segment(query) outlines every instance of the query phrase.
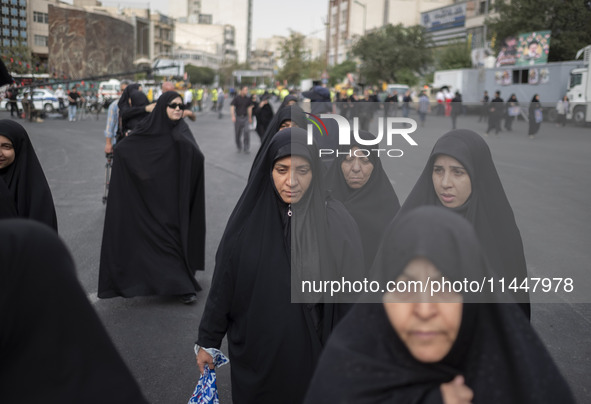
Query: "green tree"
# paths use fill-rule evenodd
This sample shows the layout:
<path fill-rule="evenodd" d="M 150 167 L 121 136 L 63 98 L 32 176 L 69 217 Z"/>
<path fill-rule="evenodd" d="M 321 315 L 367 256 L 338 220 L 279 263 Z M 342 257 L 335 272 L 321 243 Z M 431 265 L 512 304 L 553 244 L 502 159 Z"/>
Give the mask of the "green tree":
<path fill-rule="evenodd" d="M 432 62 L 432 53 L 430 47 L 430 41 L 424 27 L 418 25 L 405 27 L 401 24 L 394 26 L 390 24 L 367 34 L 358 39 L 353 47 L 352 53 L 360 58 L 362 62 L 360 70 L 361 75 L 368 84 L 376 84 L 381 81 L 392 83 L 403 82 L 409 85 L 415 85 L 419 78 Z"/>
<path fill-rule="evenodd" d="M 455 69 L 468 68 L 472 67 L 470 51 L 470 48 L 467 42 L 456 42 L 435 50 L 435 62 L 437 69 L 442 70 Z"/>
<path fill-rule="evenodd" d="M 0 46 L 0 53 L 2 56 L 3 61 L 7 68 L 10 72 L 19 74 L 36 73 L 46 73 L 45 65 L 41 64 L 37 56 L 32 54 L 25 42 L 22 42 L 15 46 Z"/>
<path fill-rule="evenodd" d="M 330 85 L 333 86 L 340 82 L 345 78 L 348 73 L 356 72 L 357 68 L 355 61 L 351 60 L 345 60 L 345 61 L 337 65 L 331 67 L 328 72 L 330 77 L 329 80 Z"/>
<path fill-rule="evenodd" d="M 497 17 L 487 18 L 486 22 L 489 28 L 490 35 L 495 37 L 494 46 L 495 50 L 499 51 L 503 44 L 504 38 L 522 33 L 544 30 L 551 30 L 549 61 L 573 60 L 576 55 L 577 50 L 591 44 L 591 10 L 585 6 L 585 1 L 563 0 L 495 0 L 495 10 L 499 12 Z"/>
<path fill-rule="evenodd" d="M 306 58 L 306 52 L 304 46 L 304 42 L 305 38 L 302 34 L 292 31 L 289 38 L 282 45 L 280 58 L 283 60 L 284 64 L 283 68 L 277 73 L 277 80 L 282 81 L 287 80 L 288 83 L 299 84 L 300 80 L 304 78 L 304 73 L 308 67 L 308 62 Z"/>
<path fill-rule="evenodd" d="M 189 80 L 192 84 L 198 84 L 209 85 L 213 84 L 215 78 L 216 72 L 212 69 L 208 67 L 200 67 L 189 64 L 185 66 L 185 72 L 187 73 Z"/>

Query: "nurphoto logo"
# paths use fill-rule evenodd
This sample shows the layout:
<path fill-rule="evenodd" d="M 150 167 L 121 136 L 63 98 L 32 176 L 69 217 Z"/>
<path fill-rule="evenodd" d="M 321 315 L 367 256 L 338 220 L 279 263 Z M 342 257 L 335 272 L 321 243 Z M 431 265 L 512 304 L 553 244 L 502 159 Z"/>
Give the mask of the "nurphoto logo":
<path fill-rule="evenodd" d="M 412 146 L 418 145 L 414 139 L 409 135 L 417 130 L 417 124 L 414 119 L 403 117 L 378 117 L 378 133 L 375 139 L 367 140 L 362 138 L 359 134 L 359 117 L 353 117 L 353 131 L 348 119 L 338 114 L 320 114 L 320 117 L 306 112 L 307 119 L 310 123 L 307 126 L 307 142 L 310 146 L 314 141 L 314 127 L 316 128 L 320 136 L 335 136 L 335 134 L 329 134 L 323 121 L 325 119 L 331 119 L 335 120 L 338 126 L 338 145 L 342 146 L 351 145 L 351 135 L 353 135 L 355 142 L 369 148 L 357 148 L 353 151 L 344 151 L 336 149 L 319 148 L 319 157 L 332 155 L 335 157 L 346 154 L 350 156 L 361 157 L 368 157 L 372 152 L 376 152 L 379 158 L 383 153 L 389 157 L 402 157 L 404 153 L 401 149 L 379 148 L 379 145 L 385 137 L 387 146 L 393 146 L 393 136 L 400 136 Z"/>

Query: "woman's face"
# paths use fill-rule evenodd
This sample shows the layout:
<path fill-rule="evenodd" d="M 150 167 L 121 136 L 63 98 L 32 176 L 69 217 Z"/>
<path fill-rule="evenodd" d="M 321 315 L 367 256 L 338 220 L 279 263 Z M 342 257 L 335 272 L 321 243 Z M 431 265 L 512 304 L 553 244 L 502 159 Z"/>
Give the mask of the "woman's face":
<path fill-rule="evenodd" d="M 341 164 L 343 175 L 348 186 L 353 189 L 358 189 L 363 187 L 367 183 L 371 176 L 374 166 L 371 162 L 368 157 L 364 157 L 363 153 L 358 152 L 359 148 L 355 146 L 351 150 L 351 154 L 344 159 Z"/>
<path fill-rule="evenodd" d="M 279 126 L 279 131 L 286 128 L 297 127 L 297 126 L 294 121 L 287 119 L 289 120 L 286 120 L 282 121 L 280 127 Z"/>
<path fill-rule="evenodd" d="M 453 157 L 446 155 L 438 155 L 433 165 L 432 178 L 435 192 L 443 206 L 450 208 L 454 208 L 462 206 L 469 198 L 472 190 L 470 177 L 466 169 Z"/>
<path fill-rule="evenodd" d="M 184 104 L 183 106 L 181 97 L 177 97 L 172 100 L 172 101 L 168 103 L 166 111 L 167 111 L 167 115 L 169 119 L 174 121 L 178 120 L 182 118 L 183 112 Z"/>
<path fill-rule="evenodd" d="M 14 147 L 10 139 L 4 136 L 0 135 L 0 169 L 3 169 L 9 166 L 14 162 L 15 158 L 15 152 Z"/>
<path fill-rule="evenodd" d="M 426 284 L 437 280 L 442 281 L 442 275 L 429 260 L 421 257 L 413 259 L 406 267 L 403 272 L 396 280 L 397 288 L 400 289 L 401 282 L 408 286 L 406 292 L 392 292 L 384 295 L 384 305 L 387 316 L 397 334 L 406 346 L 413 357 L 419 361 L 427 363 L 439 362 L 449 353 L 458 335 L 462 319 L 462 296 L 452 291 L 439 292 L 432 295 L 428 292 L 422 294 L 419 287 L 415 293 L 411 284 Z"/>
<path fill-rule="evenodd" d="M 299 156 L 294 155 L 282 158 L 276 161 L 273 168 L 272 175 L 275 187 L 283 202 L 290 204 L 296 204 L 300 201 L 307 191 L 312 181 L 312 171 L 311 166 L 308 160 Z"/>

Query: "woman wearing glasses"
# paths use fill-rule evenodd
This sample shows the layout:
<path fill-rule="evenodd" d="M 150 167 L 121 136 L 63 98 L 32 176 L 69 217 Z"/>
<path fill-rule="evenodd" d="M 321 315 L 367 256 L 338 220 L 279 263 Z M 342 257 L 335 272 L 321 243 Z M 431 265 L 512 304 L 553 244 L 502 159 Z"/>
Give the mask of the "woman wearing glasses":
<path fill-rule="evenodd" d="M 118 296 L 128 297 L 151 295 L 179 296 L 183 303 L 193 303 L 196 299 L 196 292 L 201 289 L 194 277 L 195 270 L 204 270 L 205 227 L 204 172 L 204 158 L 188 126 L 182 119 L 185 106 L 181 97 L 174 90 L 161 95 L 152 113 L 142 121 L 134 131 L 120 142 L 114 152 L 114 161 L 106 214 L 101 253 L 98 296 L 103 299 Z"/>

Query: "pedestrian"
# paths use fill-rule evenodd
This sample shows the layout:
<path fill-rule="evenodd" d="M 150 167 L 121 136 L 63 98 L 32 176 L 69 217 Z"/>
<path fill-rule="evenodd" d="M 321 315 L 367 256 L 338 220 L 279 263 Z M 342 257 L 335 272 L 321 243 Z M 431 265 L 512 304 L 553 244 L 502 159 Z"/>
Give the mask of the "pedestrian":
<path fill-rule="evenodd" d="M 334 305 L 319 302 L 320 296 L 307 296 L 307 303 L 300 303 L 302 280 L 340 279 L 350 271 L 357 272 L 363 265 L 361 245 L 355 223 L 341 203 L 326 197 L 322 174 L 323 170 L 316 146 L 307 144 L 306 130 L 288 127 L 274 136 L 259 167 L 250 180 L 229 220 L 218 249 L 212 284 L 199 327 L 197 362 L 202 373 L 205 366 L 213 367 L 212 357 L 205 350 L 209 348 L 220 349 L 223 338 L 227 336 L 231 370 L 232 400 L 237 403 L 284 404 L 301 403 L 322 348 L 334 324 Z"/>
<path fill-rule="evenodd" d="M 235 141 L 238 153 L 243 151 L 248 154 L 250 147 L 250 141 L 249 124 L 252 124 L 252 115 L 253 105 L 248 93 L 248 86 L 243 86 L 238 96 L 234 97 L 230 105 L 230 111 L 232 122 L 234 123 L 235 135 Z"/>
<path fill-rule="evenodd" d="M 253 113 L 256 118 L 256 131 L 260 139 L 263 137 L 274 115 L 273 109 L 269 102 L 270 95 L 265 93 L 262 97 L 260 102 L 253 107 Z"/>
<path fill-rule="evenodd" d="M 425 126 L 426 115 L 430 112 L 430 101 L 428 97 L 425 92 L 426 91 L 421 91 L 418 102 L 418 111 L 421 127 Z"/>
<path fill-rule="evenodd" d="M 222 119 L 223 113 L 222 115 L 225 98 L 225 94 L 224 91 L 222 87 L 219 87 L 217 94 L 218 94 L 218 103 L 217 101 L 218 109 L 218 119 Z"/>
<path fill-rule="evenodd" d="M 80 284 L 73 260 L 67 248 L 57 235 L 45 225 L 22 219 L 0 220 L 0 317 L 2 324 L 0 328 L 0 390 L 3 403 L 35 404 L 41 401 L 56 403 L 79 403 L 148 404 L 134 378 L 119 354 Z"/>
<path fill-rule="evenodd" d="M 113 151 L 113 147 L 116 143 L 117 139 L 118 125 L 118 120 L 119 110 L 117 100 L 113 100 L 109 106 L 107 114 L 107 118 L 106 127 L 104 133 L 106 141 L 105 146 L 105 153 L 110 155 Z"/>
<path fill-rule="evenodd" d="M 9 87 L 7 91 L 7 97 L 9 101 L 10 107 L 11 117 L 17 116 L 15 117 L 19 118 L 20 116 L 20 112 L 18 108 L 18 103 L 17 98 L 18 92 L 17 88 L 13 85 L 13 86 Z"/>
<path fill-rule="evenodd" d="M 515 94 L 512 94 L 506 103 L 506 107 L 505 109 L 506 113 L 505 118 L 505 129 L 510 132 L 512 131 L 512 124 L 514 119 L 518 116 L 520 112 L 519 103 L 517 99 Z"/>
<path fill-rule="evenodd" d="M 460 129 L 451 131 L 440 137 L 433 148 L 428 161 L 421 175 L 400 210 L 400 216 L 420 205 L 434 205 L 443 206 L 467 218 L 474 226 L 488 261 L 495 272 L 506 279 L 516 279 L 519 285 L 527 276 L 527 269 L 521 236 L 511 207 L 499 177 L 488 146 L 484 139 L 473 131 Z M 514 294 L 528 319 L 530 315 L 529 295 L 524 291 Z"/>
<path fill-rule="evenodd" d="M 445 96 L 443 92 L 443 88 L 436 92 L 437 110 L 437 115 L 440 116 L 444 114 L 445 104 Z"/>
<path fill-rule="evenodd" d="M 58 85 L 58 87 L 55 92 L 55 96 L 58 100 L 59 105 L 59 109 L 60 111 L 64 109 L 65 107 L 64 101 L 65 97 L 65 93 L 62 85 Z"/>
<path fill-rule="evenodd" d="M 384 170 L 376 150 L 372 150 L 368 155 L 363 151 L 366 147 L 353 138 L 351 145 L 343 145 L 339 147 L 339 155 L 333 162 L 326 175 L 327 188 L 334 199 L 341 201 L 358 225 L 363 246 L 366 271 L 370 268 L 382 238 L 384 229 L 392 220 L 400 208 L 400 203 L 388 176 Z M 360 138 L 366 141 L 375 140 L 375 136 L 369 132 L 359 131 Z"/>
<path fill-rule="evenodd" d="M 569 111 L 569 101 L 568 96 L 564 95 L 561 100 L 559 100 L 556 106 L 557 116 L 557 126 L 563 126 L 563 128 L 566 124 L 566 116 Z"/>
<path fill-rule="evenodd" d="M 193 97 L 193 91 L 190 83 L 188 83 L 185 88 L 184 96 L 184 100 L 186 104 L 186 106 L 185 110 L 187 110 L 192 111 Z"/>
<path fill-rule="evenodd" d="M 98 297 L 102 298 L 156 295 L 163 296 L 178 296 L 183 303 L 193 303 L 196 299 L 196 292 L 201 289 L 195 278 L 195 271 L 204 269 L 205 226 L 204 171 L 204 158 L 186 122 L 181 119 L 185 105 L 177 92 L 166 92 L 160 96 L 153 111 L 126 137 L 118 143 L 114 150 L 113 166 L 108 197 L 100 260 Z"/>
<path fill-rule="evenodd" d="M 324 350 L 306 396 L 305 404 L 357 402 L 370 403 L 507 403 L 533 404 L 575 403 L 571 390 L 537 333 L 514 303 L 490 303 L 503 298 L 488 294 L 491 300 L 484 300 L 483 294 L 438 290 L 421 292 L 421 287 L 412 289 L 411 283 L 424 285 L 443 280 L 455 283 L 493 278 L 494 272 L 490 270 L 473 228 L 466 220 L 440 207 L 429 206 L 410 211 L 388 227 L 372 270 L 377 278 L 395 282 L 398 290 L 379 294 L 379 301 L 373 304 L 357 304 L 335 329 Z"/>
<path fill-rule="evenodd" d="M 77 88 L 75 85 L 70 91 L 68 95 L 69 107 L 68 111 L 69 113 L 69 121 L 72 122 L 76 121 L 77 108 L 78 104 L 82 99 L 81 95 L 78 93 Z"/>
<path fill-rule="evenodd" d="M 409 115 L 411 105 L 409 104 L 413 101 L 411 97 L 411 91 L 407 90 L 403 98 L 402 107 L 402 111 L 403 117 L 407 118 Z"/>
<path fill-rule="evenodd" d="M 286 106 L 290 106 L 298 103 L 298 97 L 292 94 L 288 94 L 283 100 L 278 109 L 278 110 Z"/>
<path fill-rule="evenodd" d="M 396 117 L 398 112 L 398 93 L 395 89 L 392 94 L 387 97 L 386 98 L 384 102 L 384 116 L 387 117 L 391 116 L 392 117 Z"/>
<path fill-rule="evenodd" d="M 484 120 L 486 122 L 488 118 L 489 108 L 489 96 L 487 91 L 485 89 L 481 103 L 482 105 L 480 111 L 478 123 Z"/>
<path fill-rule="evenodd" d="M 456 129 L 456 127 L 457 117 L 461 114 L 463 106 L 462 103 L 462 99 L 461 95 L 459 91 L 456 91 L 453 100 L 452 98 L 451 109 L 451 114 L 450 112 L 452 123 L 452 129 Z"/>
<path fill-rule="evenodd" d="M 504 105 L 502 98 L 500 98 L 500 91 L 496 91 L 495 96 L 489 105 L 490 105 L 489 110 L 488 127 L 486 131 L 486 135 L 488 135 L 490 131 L 494 129 L 497 136 L 501 129 L 501 120 L 503 115 Z"/>
<path fill-rule="evenodd" d="M 211 90 L 211 99 L 212 103 L 211 110 L 215 112 L 216 110 L 217 112 L 217 107 L 218 95 L 216 87 Z"/>
<path fill-rule="evenodd" d="M 452 103 L 453 96 L 450 90 L 449 90 L 446 86 L 443 91 L 444 96 L 445 100 L 445 116 L 449 117 L 451 114 L 451 101 Z"/>
<path fill-rule="evenodd" d="M 26 130 L 18 123 L 11 119 L 0 120 L 0 218 L 20 217 L 35 220 L 43 223 L 58 231 L 57 218 L 52 194 L 45 175 Z"/>
<path fill-rule="evenodd" d="M 533 139 L 539 130 L 540 127 L 543 120 L 543 114 L 541 105 L 539 99 L 539 95 L 535 94 L 532 99 L 530 103 L 529 110 L 529 115 L 528 136 Z"/>
<path fill-rule="evenodd" d="M 147 97 L 143 92 L 140 85 L 134 85 L 132 84 L 127 87 L 124 93 L 127 92 L 128 98 L 126 103 L 124 103 L 120 110 L 122 133 L 128 134 L 136 128 L 142 120 L 148 116 L 155 107 L 156 103 L 150 103 Z M 119 107 L 122 102 L 118 102 Z"/>

